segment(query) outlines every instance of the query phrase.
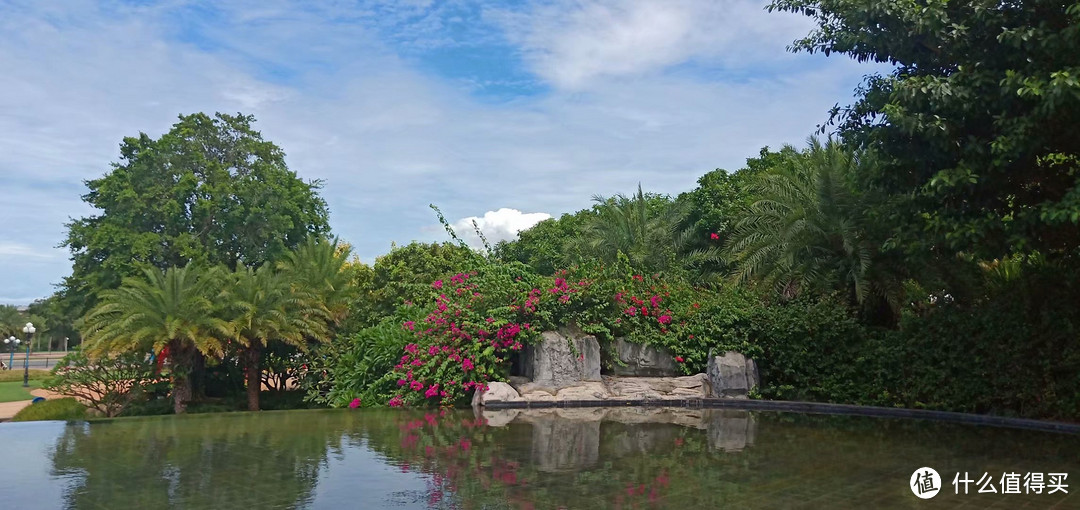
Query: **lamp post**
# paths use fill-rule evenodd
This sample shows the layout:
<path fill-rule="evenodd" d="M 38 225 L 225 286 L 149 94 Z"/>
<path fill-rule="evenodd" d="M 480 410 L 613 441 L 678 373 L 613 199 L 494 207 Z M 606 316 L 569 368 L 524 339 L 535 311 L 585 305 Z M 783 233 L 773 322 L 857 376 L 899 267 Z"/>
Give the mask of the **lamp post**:
<path fill-rule="evenodd" d="M 8 337 L 3 340 L 4 344 L 11 345 L 11 350 L 9 360 L 8 369 L 13 369 L 13 357 L 14 353 L 18 346 L 21 341 L 13 336 Z"/>
<path fill-rule="evenodd" d="M 24 376 L 23 387 L 25 388 L 29 387 L 28 380 L 29 358 L 32 336 L 36 330 L 32 323 L 27 322 L 22 331 L 27 334 L 26 347 L 26 356 L 24 360 Z"/>

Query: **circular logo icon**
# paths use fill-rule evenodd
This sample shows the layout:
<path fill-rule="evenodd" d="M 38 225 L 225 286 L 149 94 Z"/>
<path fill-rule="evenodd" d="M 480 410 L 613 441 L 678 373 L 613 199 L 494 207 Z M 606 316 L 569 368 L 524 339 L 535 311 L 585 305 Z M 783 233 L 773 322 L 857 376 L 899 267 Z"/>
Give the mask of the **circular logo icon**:
<path fill-rule="evenodd" d="M 928 467 L 920 467 L 911 476 L 909 483 L 909 487 L 916 496 L 922 499 L 928 499 L 937 495 L 941 488 L 941 479 L 937 471 Z"/>

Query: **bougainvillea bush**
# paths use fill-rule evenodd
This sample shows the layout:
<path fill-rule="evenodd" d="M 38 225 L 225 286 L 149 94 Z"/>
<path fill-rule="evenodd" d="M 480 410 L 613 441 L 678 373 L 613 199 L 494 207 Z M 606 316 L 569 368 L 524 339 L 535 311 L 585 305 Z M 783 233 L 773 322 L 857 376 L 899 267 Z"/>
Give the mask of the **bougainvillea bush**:
<path fill-rule="evenodd" d="M 411 335 L 411 341 L 405 345 L 392 371 L 398 390 L 386 403 L 391 406 L 412 405 L 451 405 L 466 400 L 477 387 L 483 388 L 491 381 L 507 377 L 512 354 L 521 351 L 525 344 L 534 340 L 542 329 L 550 325 L 550 314 L 539 313 L 538 304 L 542 297 L 538 291 L 543 279 L 529 272 L 525 266 L 517 264 L 492 264 L 474 271 L 457 273 L 431 283 L 432 298 L 426 314 L 416 320 L 404 321 L 400 327 Z"/>

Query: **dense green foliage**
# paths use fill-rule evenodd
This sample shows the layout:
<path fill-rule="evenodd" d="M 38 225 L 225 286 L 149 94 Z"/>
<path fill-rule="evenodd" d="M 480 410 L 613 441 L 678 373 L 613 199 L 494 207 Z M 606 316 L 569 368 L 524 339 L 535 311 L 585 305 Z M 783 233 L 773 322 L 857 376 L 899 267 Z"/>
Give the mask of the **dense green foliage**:
<path fill-rule="evenodd" d="M 74 420 L 86 419 L 86 408 L 74 398 L 61 398 L 57 399 L 46 400 L 26 407 L 21 410 L 13 417 L 11 421 L 17 421 Z"/>
<path fill-rule="evenodd" d="M 895 196 L 889 208 L 889 223 L 911 249 L 929 249 L 939 243 L 989 259 L 1000 258 L 1019 250 L 1075 256 L 1080 244 L 1080 134 L 1075 127 L 1080 118 L 1080 4 L 1052 0 L 919 2 L 861 2 L 846 0 L 776 0 L 770 8 L 806 14 L 818 22 L 818 28 L 793 46 L 798 51 L 848 54 L 856 59 L 890 63 L 892 72 L 867 78 L 854 105 L 833 113 L 846 140 L 879 152 L 881 167 L 864 175 L 869 185 Z"/>

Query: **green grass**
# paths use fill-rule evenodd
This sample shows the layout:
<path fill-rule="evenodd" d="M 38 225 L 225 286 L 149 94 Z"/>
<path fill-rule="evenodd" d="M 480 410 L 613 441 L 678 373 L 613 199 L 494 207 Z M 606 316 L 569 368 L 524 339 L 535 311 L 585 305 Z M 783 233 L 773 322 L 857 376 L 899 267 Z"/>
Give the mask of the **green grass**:
<path fill-rule="evenodd" d="M 17 413 L 12 419 L 12 421 L 69 420 L 78 420 L 86 418 L 86 407 L 71 397 L 43 401 L 36 404 L 29 405 Z"/>
<path fill-rule="evenodd" d="M 0 383 L 16 381 L 21 382 L 24 376 L 24 370 L 20 368 L 17 370 L 8 370 L 0 371 Z M 50 371 L 41 369 L 29 369 L 29 378 L 31 381 L 38 380 L 42 380 L 46 378 L 50 375 Z"/>
<path fill-rule="evenodd" d="M 29 382 L 31 388 L 23 388 L 21 380 L 17 382 L 4 382 L 0 383 L 0 402 L 8 402 L 33 399 L 35 397 L 29 393 L 29 390 L 40 387 L 41 382 L 33 380 Z"/>

